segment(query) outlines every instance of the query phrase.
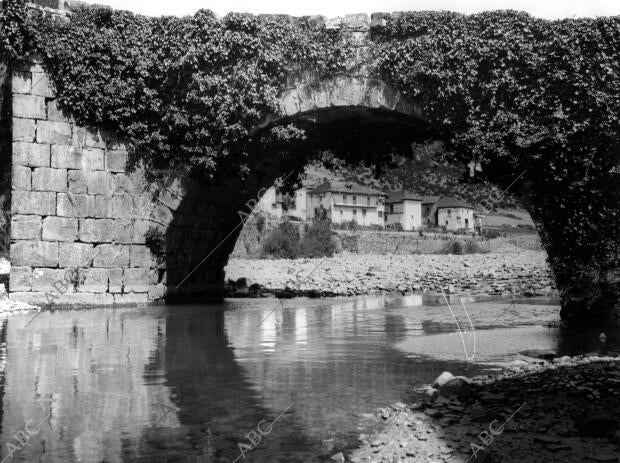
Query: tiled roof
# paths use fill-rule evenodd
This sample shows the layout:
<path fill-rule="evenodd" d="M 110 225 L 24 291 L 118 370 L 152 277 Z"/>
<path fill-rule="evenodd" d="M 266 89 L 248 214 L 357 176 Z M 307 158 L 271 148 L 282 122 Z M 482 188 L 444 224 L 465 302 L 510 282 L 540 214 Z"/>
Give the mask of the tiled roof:
<path fill-rule="evenodd" d="M 422 197 L 414 192 L 408 191 L 393 191 L 388 193 L 388 197 L 385 203 L 396 203 L 401 202 L 405 200 L 409 200 L 422 201 Z"/>
<path fill-rule="evenodd" d="M 361 185 L 353 183 L 349 183 L 331 182 L 326 180 L 323 183 L 309 193 L 320 194 L 330 192 L 335 193 L 358 194 L 387 196 L 381 191 Z"/>
<path fill-rule="evenodd" d="M 462 199 L 454 197 L 446 196 L 442 196 L 440 200 L 439 200 L 437 204 L 437 208 L 464 208 L 475 209 L 474 207 Z"/>

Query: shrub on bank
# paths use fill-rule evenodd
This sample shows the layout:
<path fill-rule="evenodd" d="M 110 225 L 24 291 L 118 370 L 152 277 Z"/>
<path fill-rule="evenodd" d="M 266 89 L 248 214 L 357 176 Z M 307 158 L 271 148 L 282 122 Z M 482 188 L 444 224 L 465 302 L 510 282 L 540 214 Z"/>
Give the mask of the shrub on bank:
<path fill-rule="evenodd" d="M 262 250 L 261 257 L 267 257 L 293 259 L 299 257 L 300 251 L 300 241 L 298 228 L 287 219 L 279 224 L 277 228 L 271 231 L 267 236 L 262 245 Z"/>
<path fill-rule="evenodd" d="M 449 243 L 448 246 L 439 254 L 452 254 L 459 255 L 468 254 L 487 253 L 490 251 L 483 246 L 480 245 L 480 243 L 472 240 L 468 240 L 464 241 L 457 240 Z"/>
<path fill-rule="evenodd" d="M 336 248 L 336 244 L 333 237 L 331 220 L 324 209 L 314 216 L 312 223 L 308 228 L 301 242 L 300 246 L 301 256 L 309 258 L 324 257 L 332 257 Z"/>

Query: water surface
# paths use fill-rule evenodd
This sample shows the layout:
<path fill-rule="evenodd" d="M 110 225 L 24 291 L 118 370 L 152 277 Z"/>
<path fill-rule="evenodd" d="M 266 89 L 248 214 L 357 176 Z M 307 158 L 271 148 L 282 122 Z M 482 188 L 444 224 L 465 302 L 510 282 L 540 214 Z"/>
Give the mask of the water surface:
<path fill-rule="evenodd" d="M 164 306 L 135 309 L 72 310 L 42 313 L 26 327 L 33 314 L 14 315 L 1 325 L 0 372 L 2 455 L 5 461 L 84 462 L 176 461 L 181 462 L 271 462 L 320 461 L 321 441 L 332 439 L 337 450 L 356 445 L 360 432 L 370 432 L 376 423 L 365 415 L 399 399 L 414 386 L 430 382 L 445 369 L 455 374 L 471 375 L 491 371 L 519 350 L 537 348 L 572 354 L 597 348 L 597 333 L 573 334 L 544 326 L 558 319 L 559 307 L 552 301 L 496 301 L 478 302 L 453 300 L 450 306 L 424 303 L 419 296 L 277 301 L 273 299 L 228 300 L 216 305 Z M 39 430 L 10 457 L 11 445 L 19 444 L 14 437 L 30 421 L 29 430 L 39 424 Z M 252 451 L 247 436 L 256 441 L 258 423 L 264 431 L 271 430 Z M 616 346 L 618 333 L 609 331 L 609 344 Z M 465 332 L 457 333 L 457 321 Z"/>

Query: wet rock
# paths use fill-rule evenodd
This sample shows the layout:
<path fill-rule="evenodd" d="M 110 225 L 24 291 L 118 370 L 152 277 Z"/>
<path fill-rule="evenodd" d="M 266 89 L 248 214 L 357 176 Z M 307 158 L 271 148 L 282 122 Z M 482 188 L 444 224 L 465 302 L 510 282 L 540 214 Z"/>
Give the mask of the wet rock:
<path fill-rule="evenodd" d="M 468 378 L 462 376 L 458 376 L 453 378 L 446 382 L 439 388 L 439 392 L 442 396 L 447 397 L 455 396 L 460 397 L 469 397 L 473 394 L 474 390 L 474 386 Z"/>
<path fill-rule="evenodd" d="M 540 359 L 545 360 L 553 360 L 556 356 L 555 352 L 549 350 L 533 349 L 527 349 L 529 350 L 520 351 L 519 354 L 528 357 Z"/>
<path fill-rule="evenodd" d="M 330 459 L 331 461 L 340 462 L 345 462 L 345 459 L 343 454 L 341 453 L 343 452 L 340 452 L 336 454 L 331 456 Z"/>
<path fill-rule="evenodd" d="M 439 388 L 443 385 L 455 377 L 449 372 L 445 371 L 440 375 L 433 381 L 432 386 L 434 388 Z"/>

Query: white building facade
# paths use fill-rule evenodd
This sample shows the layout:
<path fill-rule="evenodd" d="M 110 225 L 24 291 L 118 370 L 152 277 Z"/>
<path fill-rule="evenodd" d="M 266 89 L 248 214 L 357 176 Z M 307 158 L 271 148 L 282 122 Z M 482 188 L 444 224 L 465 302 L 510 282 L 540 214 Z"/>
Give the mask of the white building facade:
<path fill-rule="evenodd" d="M 419 229 L 422 225 L 422 198 L 411 192 L 405 191 L 403 192 L 392 192 L 388 197 L 386 201 L 385 212 L 385 223 L 387 227 L 394 226 L 399 223 L 403 231 L 413 231 Z"/>
<path fill-rule="evenodd" d="M 315 189 L 307 192 L 307 201 L 306 211 L 308 220 L 312 219 L 322 206 L 327 212 L 333 224 L 340 224 L 353 222 L 361 226 L 377 226 L 384 227 L 385 199 L 387 195 L 380 191 L 364 186 L 348 183 L 333 183 L 326 181 Z"/>

